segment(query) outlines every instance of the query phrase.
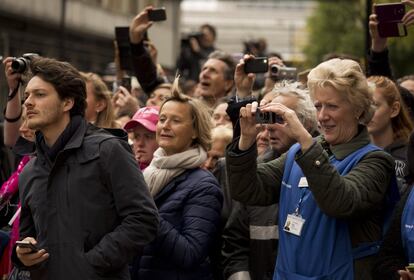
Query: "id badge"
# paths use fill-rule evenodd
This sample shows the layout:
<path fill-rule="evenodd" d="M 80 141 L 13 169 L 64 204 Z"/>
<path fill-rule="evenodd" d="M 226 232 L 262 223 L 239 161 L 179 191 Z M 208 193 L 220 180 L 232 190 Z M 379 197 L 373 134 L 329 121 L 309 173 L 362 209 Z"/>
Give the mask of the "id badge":
<path fill-rule="evenodd" d="M 305 221 L 302 217 L 292 214 L 288 214 L 285 224 L 283 228 L 284 231 L 288 232 L 297 236 L 301 236 L 301 232 Z"/>

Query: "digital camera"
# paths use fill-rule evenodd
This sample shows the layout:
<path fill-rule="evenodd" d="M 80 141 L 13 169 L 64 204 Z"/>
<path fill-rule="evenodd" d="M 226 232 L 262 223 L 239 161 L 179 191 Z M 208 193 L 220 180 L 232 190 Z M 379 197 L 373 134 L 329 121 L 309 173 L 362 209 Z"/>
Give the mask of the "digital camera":
<path fill-rule="evenodd" d="M 280 80 L 296 80 L 297 78 L 297 68 L 293 67 L 285 67 L 274 64 L 270 66 L 271 72 L 271 77 Z"/>
<path fill-rule="evenodd" d="M 256 123 L 267 124 L 279 123 L 280 124 L 284 123 L 284 121 L 282 117 L 273 112 L 263 112 L 258 108 L 256 111 L 256 116 L 255 114 L 256 122 Z"/>
<path fill-rule="evenodd" d="M 28 69 L 32 58 L 38 56 L 38 54 L 34 53 L 25 53 L 27 54 L 23 54 L 22 57 L 17 58 L 13 58 L 11 65 L 11 67 L 14 73 L 25 73 Z"/>

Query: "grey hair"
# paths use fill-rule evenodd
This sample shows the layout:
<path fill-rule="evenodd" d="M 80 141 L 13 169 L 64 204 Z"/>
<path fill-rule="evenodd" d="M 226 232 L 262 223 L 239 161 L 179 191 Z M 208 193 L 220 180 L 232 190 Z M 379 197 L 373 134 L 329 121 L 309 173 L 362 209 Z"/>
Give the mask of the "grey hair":
<path fill-rule="evenodd" d="M 301 122 L 311 135 L 316 135 L 318 131 L 318 125 L 316 117 L 316 110 L 314 105 L 310 97 L 308 89 L 303 89 L 303 85 L 298 82 L 294 82 L 284 81 L 276 85 L 272 91 L 276 94 L 275 99 L 277 96 L 296 97 L 298 101 L 295 110 L 295 112 Z"/>

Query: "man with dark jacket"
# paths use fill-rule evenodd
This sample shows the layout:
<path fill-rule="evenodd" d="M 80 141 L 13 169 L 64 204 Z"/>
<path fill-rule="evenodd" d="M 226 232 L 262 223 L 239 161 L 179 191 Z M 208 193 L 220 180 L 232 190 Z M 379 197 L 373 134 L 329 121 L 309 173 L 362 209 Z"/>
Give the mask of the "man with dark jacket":
<path fill-rule="evenodd" d="M 158 225 L 158 214 L 142 175 L 135 161 L 127 142 L 111 134 L 88 123 L 83 117 L 86 105 L 86 94 L 85 83 L 77 70 L 69 64 L 46 58 L 33 59 L 30 66 L 33 77 L 29 82 L 25 91 L 25 103 L 28 127 L 36 131 L 36 155 L 25 168 L 19 180 L 19 187 L 21 203 L 20 239 L 36 246 L 35 250 L 22 245 L 17 246 L 13 256 L 14 263 L 19 267 L 30 270 L 31 279 L 129 279 L 128 263 L 139 253 L 142 247 L 154 239 Z"/>
<path fill-rule="evenodd" d="M 224 275 L 227 280 L 269 280 L 273 278 L 273 274 L 277 252 L 278 238 L 278 204 L 266 206 L 250 206 L 235 202 L 223 234 Z M 279 94 L 271 101 L 275 103 L 280 103 L 295 111 L 311 134 L 317 134 L 317 125 L 315 117 L 315 108 L 309 97 L 307 92 L 296 87 L 297 85 L 294 84 L 274 90 Z M 277 124 L 267 124 L 269 135 L 271 148 L 279 155 L 286 152 L 296 141 L 290 138 L 284 131 L 286 128 Z"/>

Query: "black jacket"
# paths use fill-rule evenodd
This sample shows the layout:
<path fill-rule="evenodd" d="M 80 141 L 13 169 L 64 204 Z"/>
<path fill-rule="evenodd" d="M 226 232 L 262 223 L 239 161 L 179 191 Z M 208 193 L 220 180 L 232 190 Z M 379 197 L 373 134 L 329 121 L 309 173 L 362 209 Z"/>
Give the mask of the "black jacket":
<path fill-rule="evenodd" d="M 55 162 L 51 163 L 37 143 L 37 156 L 29 162 L 23 171 L 19 180 L 19 187 L 21 203 L 20 234 L 21 239 L 31 236 L 38 240 L 38 247 L 46 249 L 50 254 L 48 260 L 32 269 L 31 274 L 32 279 L 130 279 L 127 263 L 147 244 L 155 238 L 158 225 L 158 214 L 142 175 L 130 150 L 128 143 L 82 120 L 80 125 L 63 149 L 57 155 Z"/>

